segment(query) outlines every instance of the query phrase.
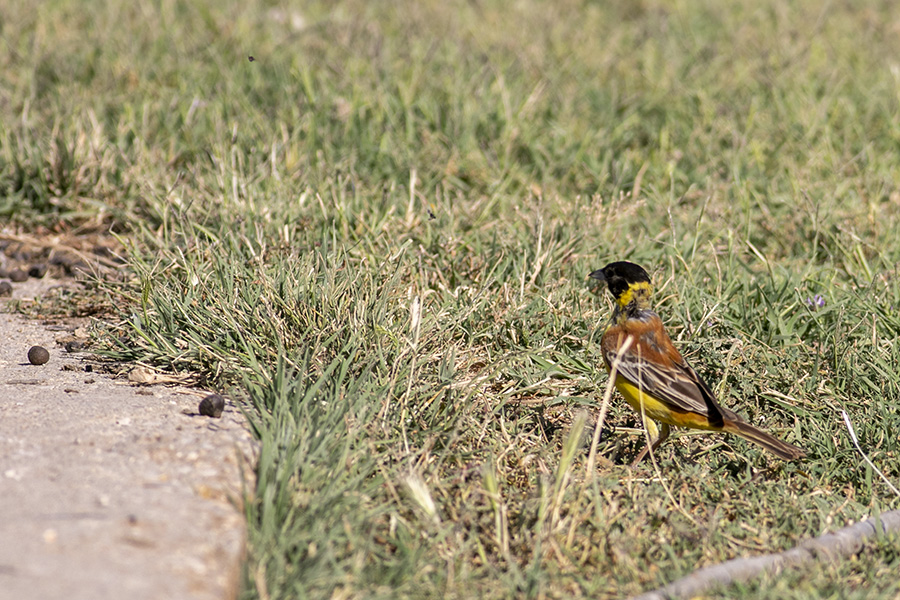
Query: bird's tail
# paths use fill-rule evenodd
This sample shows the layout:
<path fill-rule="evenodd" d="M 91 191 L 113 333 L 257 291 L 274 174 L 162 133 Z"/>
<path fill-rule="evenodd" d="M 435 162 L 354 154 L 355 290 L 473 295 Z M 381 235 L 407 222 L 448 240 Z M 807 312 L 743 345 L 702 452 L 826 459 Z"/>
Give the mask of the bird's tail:
<path fill-rule="evenodd" d="M 784 460 L 793 460 L 807 456 L 805 450 L 776 438 L 770 434 L 742 421 L 736 421 L 726 420 L 724 430 L 742 437 L 747 440 L 757 444 Z"/>

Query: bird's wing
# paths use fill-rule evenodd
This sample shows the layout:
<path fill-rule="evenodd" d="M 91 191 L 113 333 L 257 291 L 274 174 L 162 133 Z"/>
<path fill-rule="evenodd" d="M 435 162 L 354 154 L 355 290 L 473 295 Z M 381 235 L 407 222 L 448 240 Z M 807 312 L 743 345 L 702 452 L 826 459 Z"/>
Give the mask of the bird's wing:
<path fill-rule="evenodd" d="M 677 351 L 663 330 L 654 328 L 633 332 L 636 341 L 619 359 L 617 366 L 618 374 L 646 394 L 677 409 L 707 416 L 713 424 L 721 426 L 724 418 L 732 413 L 719 407 L 713 393 L 707 385 Z M 616 360 L 619 343 L 605 344 L 604 357 L 609 366 Z M 622 340 L 631 332 L 622 334 L 614 336 Z"/>

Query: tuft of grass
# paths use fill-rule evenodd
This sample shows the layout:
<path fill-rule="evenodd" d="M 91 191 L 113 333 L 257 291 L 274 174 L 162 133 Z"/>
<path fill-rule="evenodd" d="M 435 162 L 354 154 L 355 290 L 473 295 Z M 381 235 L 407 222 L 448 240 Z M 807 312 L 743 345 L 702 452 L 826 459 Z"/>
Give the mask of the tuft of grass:
<path fill-rule="evenodd" d="M 112 230 L 128 246 L 132 280 L 103 287 L 120 314 L 104 338 L 109 356 L 197 374 L 243 401 L 262 452 L 246 510 L 250 529 L 242 598 L 347 597 L 620 597 L 660 586 L 700 566 L 747 554 L 775 551 L 897 504 L 857 456 L 841 428 L 840 409 L 848 410 L 864 448 L 890 479 L 897 480 L 900 379 L 897 374 L 898 301 L 897 76 L 889 67 L 899 49 L 890 10 L 805 2 L 751 5 L 646 1 L 613 6 L 564 0 L 550 12 L 543 3 L 336 2 L 277 8 L 257 1 L 136 3 L 51 0 L 33 10 L 0 1 L 7 52 L 0 59 L 0 212 L 18 227 Z M 610 306 L 588 287 L 586 274 L 615 258 L 640 262 L 654 274 L 658 308 L 679 347 L 730 408 L 810 451 L 804 462 L 781 464 L 738 438 L 682 432 L 657 452 L 658 469 L 622 467 L 644 443 L 637 415 L 614 401 L 593 470 L 586 472 L 589 433 L 606 380 L 597 346 Z M 851 567 L 786 579 L 794 595 L 814 595 L 819 587 L 870 577 L 872 594 L 890 598 L 895 590 L 876 581 L 895 560 L 886 542 Z M 746 598 L 775 583 L 727 591 Z"/>

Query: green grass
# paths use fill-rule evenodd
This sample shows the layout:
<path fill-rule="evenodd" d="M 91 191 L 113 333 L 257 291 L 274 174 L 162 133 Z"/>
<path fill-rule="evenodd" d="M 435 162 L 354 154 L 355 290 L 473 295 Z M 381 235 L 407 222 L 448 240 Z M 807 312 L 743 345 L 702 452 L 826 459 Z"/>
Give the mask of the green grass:
<path fill-rule="evenodd" d="M 104 339 L 111 356 L 202 374 L 208 384 L 243 399 L 262 444 L 256 483 L 246 507 L 250 530 L 243 598 L 346 597 L 619 597 L 662 585 L 701 566 L 740 556 L 777 551 L 898 504 L 855 452 L 839 418 L 846 409 L 870 458 L 896 483 L 898 478 L 900 199 L 900 81 L 895 16 L 890 10 L 819 3 L 634 2 L 619 7 L 585 2 L 372 3 L 350 0 L 288 8 L 261 2 L 44 2 L 35 10 L 0 0 L 0 214 L 15 227 L 114 231 L 127 243 L 134 279 L 104 288 L 122 312 Z M 660 312 L 681 349 L 729 407 L 810 451 L 808 460 L 785 465 L 735 437 L 680 434 L 658 451 L 659 473 L 648 463 L 633 471 L 623 466 L 639 449 L 638 418 L 619 400 L 612 405 L 596 468 L 587 470 L 589 441 L 606 381 L 597 346 L 610 303 L 590 290 L 586 274 L 616 258 L 637 261 L 653 272 Z M 866 580 L 873 596 L 894 597 L 896 588 L 881 580 L 896 562 L 896 540 L 890 537 L 850 564 L 728 590 L 745 598 L 790 591 L 796 598 Z"/>

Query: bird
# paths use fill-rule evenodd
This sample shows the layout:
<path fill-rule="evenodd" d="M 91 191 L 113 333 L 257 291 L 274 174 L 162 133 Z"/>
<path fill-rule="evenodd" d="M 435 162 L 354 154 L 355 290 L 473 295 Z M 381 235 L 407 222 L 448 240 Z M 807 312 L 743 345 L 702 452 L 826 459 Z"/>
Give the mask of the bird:
<path fill-rule="evenodd" d="M 614 385 L 632 408 L 642 415 L 650 438 L 648 444 L 632 462 L 633 467 L 668 438 L 671 426 L 731 433 L 757 444 L 783 460 L 793 460 L 805 457 L 805 450 L 782 440 L 748 423 L 736 413 L 720 405 L 711 389 L 676 349 L 658 314 L 651 309 L 652 286 L 650 276 L 644 268 L 632 262 L 616 261 L 590 273 L 588 277 L 606 283 L 615 303 L 612 315 L 600 341 L 602 355 L 607 371 L 615 371 Z"/>

